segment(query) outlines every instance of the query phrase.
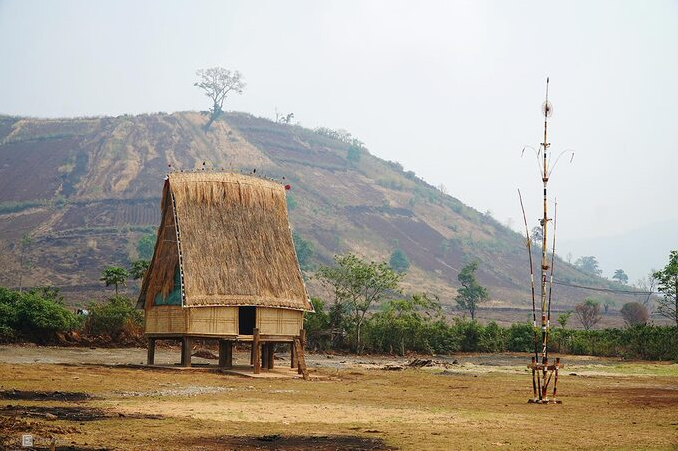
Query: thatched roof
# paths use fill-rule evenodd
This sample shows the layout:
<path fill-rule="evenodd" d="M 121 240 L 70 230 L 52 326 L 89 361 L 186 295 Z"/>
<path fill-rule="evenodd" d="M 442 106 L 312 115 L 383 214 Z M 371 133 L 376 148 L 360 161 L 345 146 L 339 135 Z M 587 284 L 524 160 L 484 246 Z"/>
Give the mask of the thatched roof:
<path fill-rule="evenodd" d="M 173 274 L 177 267 L 181 268 L 183 288 L 183 305 L 187 307 L 215 305 L 250 305 L 312 310 L 300 273 L 287 216 L 285 189 L 280 183 L 228 172 L 172 172 L 165 183 L 161 205 L 162 219 L 153 259 L 144 279 L 138 305 L 149 308 L 158 292 L 165 296 L 174 289 Z"/>

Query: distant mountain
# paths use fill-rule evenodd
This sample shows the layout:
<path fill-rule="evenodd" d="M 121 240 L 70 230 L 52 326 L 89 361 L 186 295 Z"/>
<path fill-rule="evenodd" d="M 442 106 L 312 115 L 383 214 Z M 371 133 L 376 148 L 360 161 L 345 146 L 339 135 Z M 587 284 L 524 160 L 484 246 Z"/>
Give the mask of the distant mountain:
<path fill-rule="evenodd" d="M 69 293 L 69 298 L 103 297 L 98 275 L 105 265 L 126 264 L 141 253 L 158 226 L 161 188 L 170 163 L 174 169 L 217 168 L 248 171 L 282 180 L 292 185 L 288 200 L 292 226 L 299 237 L 315 249 L 308 266 L 331 262 L 334 253 L 354 252 L 371 259 L 387 259 L 395 249 L 403 250 L 411 264 L 406 280 L 407 290 L 438 294 L 443 302 L 452 305 L 456 290 L 458 272 L 467 261 L 479 260 L 479 281 L 489 288 L 493 306 L 530 306 L 528 270 L 524 239 L 492 218 L 443 193 L 397 163 L 385 161 L 337 136 L 238 113 L 227 114 L 206 133 L 201 129 L 207 118 L 193 111 L 170 114 L 47 120 L 0 116 L 0 285 L 18 286 L 22 251 L 25 259 L 24 285 L 56 285 Z M 557 279 L 602 287 L 611 283 L 586 274 L 559 259 Z M 557 288 L 555 301 L 560 305 L 573 305 L 587 294 L 564 285 Z M 317 283 L 310 279 L 308 288 L 314 293 L 320 292 Z"/>
<path fill-rule="evenodd" d="M 627 274 L 631 282 L 636 282 L 639 278 L 647 276 L 651 269 L 661 269 L 667 264 L 670 250 L 678 250 L 678 220 L 655 223 L 620 235 L 577 240 L 563 241 L 560 246 L 563 252 L 571 252 L 574 256 L 591 255 L 596 257 L 605 276 L 611 277 L 616 269 L 623 269 Z"/>

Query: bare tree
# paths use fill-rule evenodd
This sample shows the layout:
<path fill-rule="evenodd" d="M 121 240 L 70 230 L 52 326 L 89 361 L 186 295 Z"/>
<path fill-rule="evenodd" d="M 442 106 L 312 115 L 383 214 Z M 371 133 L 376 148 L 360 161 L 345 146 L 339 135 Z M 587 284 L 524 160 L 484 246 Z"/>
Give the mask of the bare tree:
<path fill-rule="evenodd" d="M 215 67 L 196 71 L 196 74 L 200 79 L 193 85 L 205 91 L 205 95 L 210 98 L 213 104 L 209 111 L 210 117 L 208 122 L 204 128 L 206 132 L 211 125 L 222 113 L 223 104 L 228 94 L 233 92 L 238 94 L 242 93 L 246 85 L 242 79 L 241 73 L 237 71 L 232 72 L 222 67 Z"/>
<path fill-rule="evenodd" d="M 585 330 L 590 330 L 602 319 L 600 304 L 597 300 L 588 297 L 584 302 L 576 305 L 575 308 L 575 313 Z"/>
<path fill-rule="evenodd" d="M 652 299 L 656 286 L 657 281 L 654 276 L 655 271 L 656 270 L 652 269 L 649 274 L 645 277 L 639 279 L 636 283 L 636 287 L 647 293 L 646 296 L 642 303 L 643 303 L 648 310 L 648 312 L 651 312 L 653 307 Z"/>

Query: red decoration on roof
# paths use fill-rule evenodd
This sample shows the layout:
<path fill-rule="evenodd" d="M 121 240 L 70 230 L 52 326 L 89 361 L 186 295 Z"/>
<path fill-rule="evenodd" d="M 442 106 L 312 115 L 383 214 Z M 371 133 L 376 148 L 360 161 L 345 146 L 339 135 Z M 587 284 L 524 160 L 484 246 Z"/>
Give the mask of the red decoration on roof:
<path fill-rule="evenodd" d="M 286 186 L 285 184 L 285 190 L 289 190 L 291 189 L 291 185 L 287 184 Z"/>

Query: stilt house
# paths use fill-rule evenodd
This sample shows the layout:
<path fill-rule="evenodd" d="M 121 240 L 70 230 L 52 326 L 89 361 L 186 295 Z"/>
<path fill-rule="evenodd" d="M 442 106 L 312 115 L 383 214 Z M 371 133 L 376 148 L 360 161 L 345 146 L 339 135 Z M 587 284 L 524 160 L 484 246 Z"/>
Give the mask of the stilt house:
<path fill-rule="evenodd" d="M 220 340 L 220 366 L 232 366 L 232 347 L 235 342 L 252 342 L 252 364 L 255 372 L 273 366 L 273 348 L 276 343 L 289 343 L 292 351 L 293 368 L 303 356 L 303 313 L 312 310 L 297 261 L 287 215 L 285 187 L 276 182 L 256 177 L 223 172 L 171 172 L 165 181 L 161 203 L 162 217 L 152 260 L 143 280 L 137 307 L 145 309 L 145 334 L 149 340 L 148 363 L 153 364 L 155 339 L 177 339 L 182 341 L 182 365 L 190 366 L 192 338 L 210 338 Z"/>

